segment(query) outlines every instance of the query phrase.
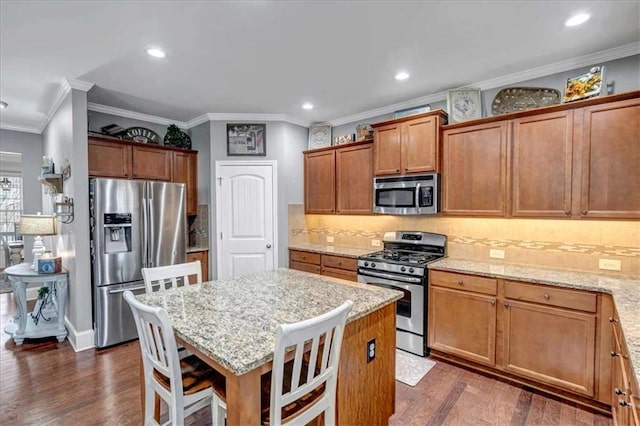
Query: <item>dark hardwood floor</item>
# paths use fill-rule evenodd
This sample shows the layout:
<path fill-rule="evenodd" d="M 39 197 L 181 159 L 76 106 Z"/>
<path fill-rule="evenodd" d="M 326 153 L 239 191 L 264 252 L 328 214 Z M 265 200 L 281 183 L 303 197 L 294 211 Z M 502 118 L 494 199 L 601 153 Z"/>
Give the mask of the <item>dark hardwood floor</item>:
<path fill-rule="evenodd" d="M 139 379 L 140 357 L 138 343 L 134 342 L 105 350 L 88 350 L 75 353 L 68 341 L 58 344 L 55 338 L 24 341 L 24 345 L 16 346 L 10 336 L 2 332 L 0 352 L 0 425 L 137 425 L 142 423 L 139 394 Z M 397 381 L 396 412 L 389 423 L 394 426 L 421 425 L 611 425 L 610 418 L 578 408 L 573 404 L 550 398 L 526 388 L 490 378 L 438 360 L 436 365 L 416 387 L 410 387 Z M 2 331 L 15 314 L 14 297 L 10 294 L 0 294 L 0 324 Z M 210 424 L 210 410 L 202 410 L 188 419 L 188 424 Z"/>

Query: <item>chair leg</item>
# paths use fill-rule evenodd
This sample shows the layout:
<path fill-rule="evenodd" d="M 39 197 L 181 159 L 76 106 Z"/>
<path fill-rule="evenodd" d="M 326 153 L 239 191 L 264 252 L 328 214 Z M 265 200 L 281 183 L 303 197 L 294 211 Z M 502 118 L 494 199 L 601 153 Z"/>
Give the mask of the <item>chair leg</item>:
<path fill-rule="evenodd" d="M 212 399 L 211 406 L 212 422 L 212 426 L 225 426 L 226 409 L 225 411 L 218 396 L 214 392 Z"/>
<path fill-rule="evenodd" d="M 324 412 L 324 425 L 327 426 L 334 426 L 336 425 L 335 412 L 335 407 L 328 407 Z"/>
<path fill-rule="evenodd" d="M 145 397 L 144 416 L 145 414 L 144 424 L 153 424 L 153 420 L 154 418 L 158 424 L 159 422 L 159 410 L 156 417 L 155 406 L 156 406 L 155 401 L 158 401 L 157 407 L 159 408 L 159 402 L 158 400 L 159 396 L 151 389 L 146 389 L 145 393 Z"/>

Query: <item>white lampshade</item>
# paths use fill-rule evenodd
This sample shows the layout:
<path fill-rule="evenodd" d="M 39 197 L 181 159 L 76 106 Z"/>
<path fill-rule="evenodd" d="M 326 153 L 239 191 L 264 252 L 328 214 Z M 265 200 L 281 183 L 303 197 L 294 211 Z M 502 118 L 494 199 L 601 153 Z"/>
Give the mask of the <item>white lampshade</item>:
<path fill-rule="evenodd" d="M 53 235 L 57 234 L 56 225 L 56 218 L 52 215 L 22 215 L 20 221 L 20 235 L 38 235 L 40 236 Z"/>

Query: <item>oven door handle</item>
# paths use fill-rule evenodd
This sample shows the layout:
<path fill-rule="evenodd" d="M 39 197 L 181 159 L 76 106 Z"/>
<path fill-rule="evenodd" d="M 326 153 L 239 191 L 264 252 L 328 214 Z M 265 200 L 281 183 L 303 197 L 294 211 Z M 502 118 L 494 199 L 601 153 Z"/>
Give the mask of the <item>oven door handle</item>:
<path fill-rule="evenodd" d="M 385 273 L 372 271 L 368 270 L 364 271 L 359 269 L 359 274 L 365 276 L 369 276 L 387 279 L 390 280 L 409 283 L 413 283 L 420 284 L 422 280 L 421 278 L 411 277 L 406 277 L 404 276 L 400 278 L 396 275 L 389 274 Z"/>

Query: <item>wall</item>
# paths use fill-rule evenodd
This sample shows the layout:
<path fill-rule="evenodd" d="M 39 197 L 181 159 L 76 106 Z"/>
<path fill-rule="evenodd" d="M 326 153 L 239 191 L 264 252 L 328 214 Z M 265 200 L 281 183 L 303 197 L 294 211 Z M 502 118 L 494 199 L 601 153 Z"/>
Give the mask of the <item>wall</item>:
<path fill-rule="evenodd" d="M 303 201 L 303 157 L 302 152 L 307 148 L 308 140 L 308 129 L 303 127 L 283 122 L 266 122 L 266 157 L 241 157 L 227 156 L 226 139 L 226 128 L 227 122 L 219 121 L 211 121 L 211 184 L 211 236 L 219 235 L 216 226 L 216 208 L 215 161 L 222 161 L 273 160 L 277 161 L 278 180 L 277 185 L 278 190 L 277 201 L 278 228 L 279 232 L 277 245 L 278 249 L 278 266 L 288 266 L 287 207 L 288 203 L 298 203 Z M 217 249 L 217 238 L 211 238 L 211 250 L 215 253 Z M 215 279 L 217 270 L 216 256 L 213 256 L 212 268 Z"/>
<path fill-rule="evenodd" d="M 640 55 L 636 55 L 594 65 L 605 65 L 605 83 L 613 83 L 613 93 L 621 93 L 640 89 Z M 560 91 L 561 97 L 564 92 L 564 87 L 567 79 L 588 72 L 590 67 L 584 67 L 555 74 L 482 91 L 481 95 L 483 107 L 483 117 L 491 116 L 491 105 L 497 93 L 505 87 L 539 87 L 554 88 Z M 393 114 L 392 113 L 334 127 L 332 131 L 332 136 L 354 133 L 357 125 L 362 124 L 369 124 L 393 119 Z M 432 110 L 439 109 L 448 110 L 446 100 L 430 103 Z"/>
<path fill-rule="evenodd" d="M 545 219 L 501 219 L 374 215 L 366 216 L 304 215 L 304 205 L 292 203 L 289 207 L 289 240 L 292 244 L 306 242 L 328 245 L 340 245 L 358 247 L 375 251 L 380 249 L 371 245 L 371 239 L 381 240 L 385 231 L 413 230 L 440 233 L 448 236 L 448 256 L 453 257 L 489 261 L 516 263 L 590 271 L 598 271 L 598 259 L 605 258 L 621 260 L 623 275 L 640 275 L 640 227 L 638 221 L 549 220 Z M 505 260 L 488 258 L 490 249 L 505 250 Z M 334 236 L 334 244 L 326 244 L 326 236 Z"/>
<path fill-rule="evenodd" d="M 69 301 L 67 315 L 67 326 L 69 330 L 69 340 L 76 350 L 82 350 L 93 346 L 92 296 L 89 248 L 88 175 L 87 119 L 87 98 L 85 92 L 72 89 L 53 116 L 43 133 L 43 155 L 53 158 L 56 165 L 61 166 L 65 158 L 69 160 L 71 167 L 71 176 L 64 184 L 63 194 L 74 199 L 75 207 L 75 218 L 71 224 L 59 223 L 58 234 L 54 239 L 54 255 L 62 257 L 63 267 L 69 271 Z M 45 194 L 43 198 L 43 211 L 53 212 L 53 198 Z"/>
<path fill-rule="evenodd" d="M 42 136 L 37 134 L 28 133 L 5 130 L 0 130 L 0 151 L 18 153 L 22 154 L 23 199 L 23 214 L 34 214 L 42 210 L 42 186 L 37 178 L 40 173 L 40 167 L 42 163 Z M 24 255 L 26 263 L 32 260 L 31 248 L 33 244 L 33 237 L 28 236 L 24 236 L 25 246 Z"/>

